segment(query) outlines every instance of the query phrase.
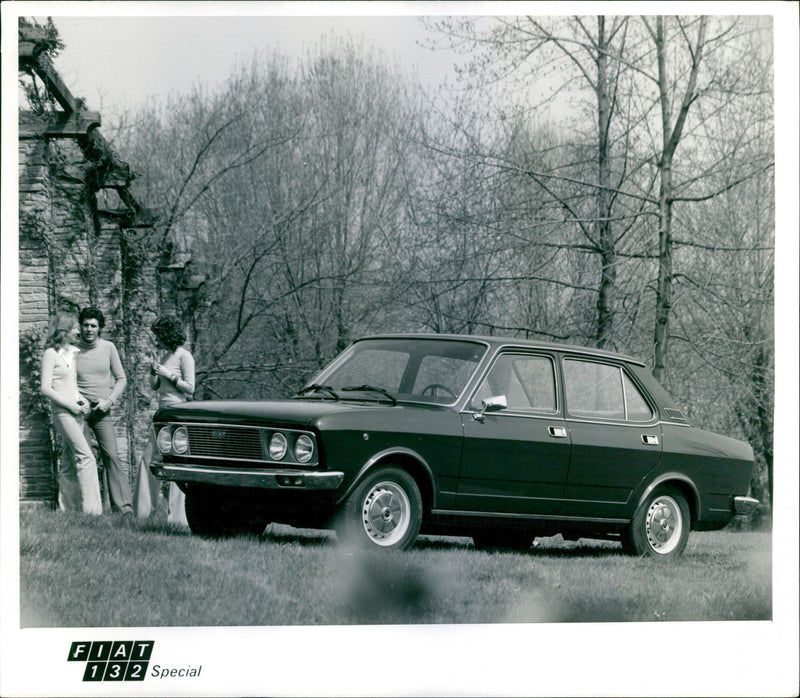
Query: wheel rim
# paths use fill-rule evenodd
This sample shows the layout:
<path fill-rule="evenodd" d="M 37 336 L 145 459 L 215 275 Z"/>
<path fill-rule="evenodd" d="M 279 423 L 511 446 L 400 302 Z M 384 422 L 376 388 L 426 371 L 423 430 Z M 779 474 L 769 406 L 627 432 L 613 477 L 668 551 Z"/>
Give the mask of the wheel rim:
<path fill-rule="evenodd" d="M 646 520 L 646 535 L 650 547 L 655 553 L 664 555 L 673 551 L 678 545 L 681 539 L 683 528 L 683 519 L 679 504 L 670 496 L 661 496 L 654 499 L 648 510 Z"/>
<path fill-rule="evenodd" d="M 410 525 L 410 502 L 405 490 L 394 482 L 380 482 L 371 488 L 364 499 L 361 511 L 361 517 L 363 528 L 371 542 L 380 546 L 391 546 L 403 538 Z"/>

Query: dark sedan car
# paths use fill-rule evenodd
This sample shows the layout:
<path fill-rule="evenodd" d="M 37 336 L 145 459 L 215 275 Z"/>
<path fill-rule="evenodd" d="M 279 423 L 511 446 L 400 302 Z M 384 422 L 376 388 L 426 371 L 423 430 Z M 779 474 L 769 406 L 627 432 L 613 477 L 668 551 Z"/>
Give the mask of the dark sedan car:
<path fill-rule="evenodd" d="M 759 503 L 747 496 L 754 456 L 747 443 L 694 428 L 641 362 L 619 354 L 585 348 L 494 337 L 431 335 L 386 335 L 357 340 L 290 400 L 194 402 L 160 409 L 153 418 L 158 454 L 151 468 L 158 478 L 176 481 L 186 493 L 186 513 L 192 532 L 202 535 L 228 535 L 242 532 L 261 533 L 270 521 L 309 528 L 334 526 L 340 538 L 368 547 L 402 550 L 412 546 L 419 533 L 470 536 L 478 548 L 528 549 L 534 537 L 561 534 L 566 538 L 606 538 L 620 541 L 625 552 L 666 558 L 681 554 L 691 530 L 722 529 L 736 513 L 750 513 Z"/>

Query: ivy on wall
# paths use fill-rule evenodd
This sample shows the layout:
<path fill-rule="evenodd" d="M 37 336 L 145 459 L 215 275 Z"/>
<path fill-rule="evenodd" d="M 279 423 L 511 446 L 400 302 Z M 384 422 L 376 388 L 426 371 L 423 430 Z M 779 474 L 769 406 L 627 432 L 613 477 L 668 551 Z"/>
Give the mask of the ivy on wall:
<path fill-rule="evenodd" d="M 48 407 L 46 398 L 40 392 L 41 376 L 41 358 L 43 351 L 43 339 L 38 332 L 28 332 L 19 336 L 19 363 L 20 417 L 28 419 L 48 418 Z"/>

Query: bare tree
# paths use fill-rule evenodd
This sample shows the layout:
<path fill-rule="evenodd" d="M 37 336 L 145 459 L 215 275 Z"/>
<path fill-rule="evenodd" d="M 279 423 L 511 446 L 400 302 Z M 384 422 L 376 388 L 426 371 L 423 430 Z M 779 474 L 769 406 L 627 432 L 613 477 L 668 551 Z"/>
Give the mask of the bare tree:
<path fill-rule="evenodd" d="M 403 85 L 375 55 L 364 53 L 352 44 L 337 44 L 310 54 L 299 71 L 292 71 L 276 56 L 239 68 L 220 91 L 209 92 L 199 88 L 185 97 L 175 98 L 143 134 L 141 167 L 148 172 L 142 184 L 167 204 L 161 240 L 169 249 L 191 251 L 193 269 L 207 277 L 198 303 L 187 310 L 195 326 L 198 386 L 210 396 L 235 396 L 255 389 L 264 394 L 294 390 L 302 378 L 344 347 L 369 317 L 379 314 L 382 285 L 373 275 L 383 273 L 378 234 L 396 227 L 399 202 L 396 180 L 403 154 L 403 140 L 397 133 L 410 112 Z"/>
<path fill-rule="evenodd" d="M 721 195 L 771 166 L 770 153 L 758 153 L 755 160 L 744 162 L 737 156 L 742 141 L 757 123 L 749 120 L 737 120 L 733 106 L 743 95 L 756 93 L 766 95 L 763 83 L 754 85 L 730 61 L 736 53 L 735 43 L 745 42 L 755 28 L 736 19 L 722 19 L 712 22 L 707 18 L 659 17 L 641 19 L 652 42 L 656 64 L 653 72 L 645 65 L 650 55 L 637 57 L 640 73 L 657 88 L 651 104 L 656 105 L 660 117 L 659 140 L 653 139 L 653 155 L 658 174 L 658 271 L 655 306 L 655 326 L 653 338 L 654 374 L 660 380 L 664 378 L 669 342 L 669 326 L 673 303 L 674 206 L 678 202 L 700 202 Z M 722 127 L 733 131 L 728 151 L 713 153 L 703 126 L 712 118 L 727 114 Z M 691 159 L 680 171 L 682 178 L 676 179 L 676 158 L 681 144 Z M 641 94 L 645 108 L 641 118 L 646 122 L 649 109 L 646 86 Z M 738 167 L 723 166 L 727 159 Z M 698 116 L 693 120 L 689 119 L 692 112 Z M 748 59 L 758 58 L 751 52 Z"/>
<path fill-rule="evenodd" d="M 623 57 L 627 50 L 629 18 L 625 17 L 599 18 L 551 18 L 521 17 L 499 18 L 487 27 L 482 20 L 460 19 L 440 21 L 434 26 L 455 46 L 480 53 L 468 66 L 468 74 L 473 80 L 481 76 L 489 83 L 514 76 L 527 101 L 517 106 L 516 118 L 542 127 L 536 115 L 541 109 L 551 110 L 555 102 L 568 116 L 571 133 L 543 150 L 532 138 L 527 154 L 517 149 L 513 157 L 486 150 L 480 155 L 500 168 L 529 178 L 550 198 L 561 215 L 557 219 L 563 227 L 575 227 L 581 238 L 573 243 L 562 238 L 561 244 L 575 249 L 581 256 L 596 255 L 598 271 L 595 281 L 586 287 L 596 294 L 593 340 L 599 347 L 615 347 L 615 320 L 618 310 L 618 245 L 635 228 L 638 197 L 626 192 L 633 170 L 630 159 L 630 124 L 622 118 L 625 106 L 620 92 L 628 66 Z M 531 95 L 538 80 L 545 85 L 546 97 L 531 103 Z M 592 130 L 584 133 L 585 115 L 592 114 Z M 577 110 L 567 95 L 574 95 L 581 106 Z M 539 75 L 546 70 L 552 76 L 541 81 Z M 507 102 L 503 110 L 515 108 Z"/>

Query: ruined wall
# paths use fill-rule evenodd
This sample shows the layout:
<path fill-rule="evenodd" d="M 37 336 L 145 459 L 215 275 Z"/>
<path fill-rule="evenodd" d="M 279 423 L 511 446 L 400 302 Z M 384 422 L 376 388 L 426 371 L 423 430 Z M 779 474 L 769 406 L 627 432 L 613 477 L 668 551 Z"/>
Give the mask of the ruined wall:
<path fill-rule="evenodd" d="M 149 327 L 157 312 L 157 251 L 148 244 L 153 229 L 126 228 L 122 222 L 97 210 L 97 193 L 87 185 L 93 164 L 86 158 L 77 138 L 53 138 L 21 128 L 19 146 L 19 198 L 20 215 L 19 250 L 20 415 L 20 501 L 56 502 L 55 455 L 48 411 L 38 392 L 39 368 L 48 319 L 57 310 L 97 305 L 107 318 L 103 337 L 114 342 L 120 351 L 129 386 L 113 413 L 116 420 L 119 452 L 133 479 L 136 457 L 141 453 L 156 400 L 146 381 L 151 340 Z"/>

